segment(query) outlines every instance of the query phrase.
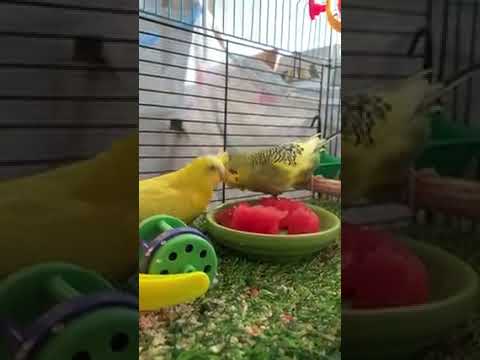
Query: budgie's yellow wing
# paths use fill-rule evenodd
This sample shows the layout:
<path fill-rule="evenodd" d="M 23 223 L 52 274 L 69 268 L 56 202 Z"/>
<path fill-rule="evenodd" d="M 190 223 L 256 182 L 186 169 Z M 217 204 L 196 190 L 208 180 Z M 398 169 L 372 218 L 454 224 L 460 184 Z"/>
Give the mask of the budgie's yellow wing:
<path fill-rule="evenodd" d="M 92 203 L 97 203 L 100 207 L 103 202 L 107 207 L 109 203 L 124 203 L 130 207 L 135 205 L 137 189 L 133 186 L 138 180 L 138 151 L 136 147 L 136 139 L 139 135 L 135 134 L 125 139 L 122 139 L 114 143 L 112 148 L 99 154 L 91 159 L 80 161 L 30 176 L 12 179 L 0 182 L 0 209 L 1 205 L 1 199 L 10 199 L 42 196 L 47 202 L 53 199 L 76 199 Z"/>
<path fill-rule="evenodd" d="M 113 202 L 124 202 L 130 207 L 136 206 L 137 196 L 137 190 L 134 185 L 138 180 L 138 133 L 134 132 L 133 134 L 114 143 L 109 150 L 101 153 L 92 160 L 87 177 L 81 182 L 76 190 L 75 195 L 84 200 L 98 203 Z"/>
<path fill-rule="evenodd" d="M 18 179 L 14 179 L 0 183 L 0 226 L 4 240 L 0 242 L 0 253 L 6 257 L 0 266 L 0 277 L 23 267 L 39 263 L 60 260 L 73 263 L 99 272 L 111 279 L 123 279 L 135 270 L 137 260 L 135 254 L 138 248 L 137 231 L 138 219 L 136 214 L 131 214 L 132 198 L 136 200 L 136 180 L 128 182 L 131 176 L 137 177 L 137 171 L 133 174 L 117 161 L 110 162 L 109 150 L 90 160 L 83 161 L 35 175 Z M 135 192 L 134 196 L 125 193 L 127 187 L 133 187 Z M 132 156 L 128 153 L 122 152 L 121 156 Z M 109 186 L 103 185 L 108 177 Z M 98 171 L 103 168 L 103 172 Z"/>

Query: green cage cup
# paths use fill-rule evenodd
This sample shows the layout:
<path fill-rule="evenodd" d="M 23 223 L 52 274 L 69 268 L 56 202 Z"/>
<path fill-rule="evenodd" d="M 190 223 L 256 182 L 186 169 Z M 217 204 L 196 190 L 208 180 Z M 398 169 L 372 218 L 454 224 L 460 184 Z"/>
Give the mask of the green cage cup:
<path fill-rule="evenodd" d="M 136 298 L 116 291 L 108 282 L 98 275 L 72 265 L 62 264 L 42 264 L 11 275 L 0 286 L 0 359 L 33 360 L 66 359 L 71 360 L 127 360 L 138 356 L 138 302 Z"/>
<path fill-rule="evenodd" d="M 188 227 L 185 223 L 178 219 L 167 215 L 156 215 L 145 220 L 140 224 L 139 233 L 141 245 L 140 250 L 140 272 L 148 274 L 159 274 L 164 275 L 186 273 L 198 271 L 206 273 L 209 277 L 211 285 L 214 281 L 217 273 L 218 262 L 215 250 L 205 235 L 195 228 Z"/>
<path fill-rule="evenodd" d="M 341 171 L 341 159 L 332 155 L 325 151 L 322 151 L 317 154 L 315 169 L 313 174 L 316 176 L 322 176 L 328 179 L 335 179 L 340 177 Z"/>

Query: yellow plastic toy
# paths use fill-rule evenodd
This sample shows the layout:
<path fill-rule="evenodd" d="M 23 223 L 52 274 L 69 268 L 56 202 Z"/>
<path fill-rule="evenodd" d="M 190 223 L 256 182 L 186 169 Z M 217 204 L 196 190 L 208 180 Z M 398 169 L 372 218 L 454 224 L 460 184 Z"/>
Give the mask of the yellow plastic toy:
<path fill-rule="evenodd" d="M 163 275 L 139 274 L 139 307 L 141 312 L 151 311 L 155 311 L 161 308 L 172 306 L 183 303 L 188 303 L 204 295 L 207 291 L 210 285 L 210 281 L 207 275 L 202 272 L 193 272 L 185 274 Z"/>
<path fill-rule="evenodd" d="M 165 215 L 157 215 L 144 220 L 140 225 L 139 234 L 141 239 L 139 285 L 139 305 L 140 311 L 155 311 L 162 308 L 192 301 L 206 293 L 216 276 L 217 270 L 217 259 L 215 251 L 205 235 L 198 230 L 190 227 L 177 218 Z"/>

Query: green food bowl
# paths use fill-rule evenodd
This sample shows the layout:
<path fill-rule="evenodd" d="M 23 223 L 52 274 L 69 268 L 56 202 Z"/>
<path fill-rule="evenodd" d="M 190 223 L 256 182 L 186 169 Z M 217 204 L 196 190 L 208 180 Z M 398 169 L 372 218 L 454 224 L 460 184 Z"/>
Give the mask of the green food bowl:
<path fill-rule="evenodd" d="M 266 235 L 239 231 L 225 227 L 217 223 L 215 219 L 215 214 L 219 211 L 235 205 L 235 203 L 227 203 L 210 211 L 207 216 L 206 228 L 212 239 L 226 247 L 233 249 L 250 257 L 269 261 L 282 262 L 292 261 L 307 257 L 318 252 L 339 238 L 340 230 L 340 220 L 336 215 L 324 209 L 313 205 L 307 204 L 319 217 L 322 230 L 318 233 L 295 235 Z"/>
<path fill-rule="evenodd" d="M 472 159 L 480 157 L 480 130 L 464 126 L 457 122 L 450 121 L 444 113 L 440 112 L 436 112 L 429 115 L 431 124 L 431 138 L 424 151 L 416 161 L 416 168 L 435 168 L 438 173 L 443 176 L 463 177 L 463 173 Z"/>
<path fill-rule="evenodd" d="M 321 152 L 319 156 L 319 162 L 317 166 L 314 171 L 314 175 L 320 175 L 326 178 L 333 179 L 340 177 L 341 165 L 341 161 L 338 157 L 333 156 L 326 152 Z"/>
<path fill-rule="evenodd" d="M 409 360 L 417 353 L 439 340 L 456 326 L 462 324 L 475 311 L 479 287 L 479 281 L 477 273 L 467 264 L 446 252 L 435 247 L 411 240 L 404 240 L 410 249 L 420 257 L 427 267 L 430 276 L 431 288 L 431 300 L 427 304 L 416 306 L 385 309 L 363 310 L 352 309 L 345 305 L 342 310 L 342 347 L 349 352 L 343 351 L 343 355 L 350 359 L 386 360 L 394 359 Z"/>

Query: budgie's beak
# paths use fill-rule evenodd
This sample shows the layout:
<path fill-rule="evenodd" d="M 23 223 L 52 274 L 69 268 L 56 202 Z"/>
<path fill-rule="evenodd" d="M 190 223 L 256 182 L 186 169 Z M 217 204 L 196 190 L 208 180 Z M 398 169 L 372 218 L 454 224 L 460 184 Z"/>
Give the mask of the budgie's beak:
<path fill-rule="evenodd" d="M 237 185 L 239 180 L 238 175 L 237 173 L 233 172 L 233 170 L 229 167 L 231 158 L 229 153 L 225 151 L 221 151 L 217 156 L 220 160 L 220 161 L 224 166 L 223 181 L 227 184 L 231 186 L 235 186 Z"/>
<path fill-rule="evenodd" d="M 224 181 L 225 181 L 229 175 L 227 170 L 226 168 L 228 164 L 228 153 L 221 151 L 217 156 L 221 163 L 221 166 L 219 166 L 219 171 L 223 182 Z"/>
<path fill-rule="evenodd" d="M 217 158 L 221 161 L 224 166 L 228 166 L 227 165 L 229 158 L 228 153 L 224 151 L 222 151 L 217 154 Z"/>
<path fill-rule="evenodd" d="M 231 184 L 234 183 L 234 176 L 231 172 L 227 170 L 226 172 L 226 176 L 225 176 L 224 180 L 227 184 Z"/>
<path fill-rule="evenodd" d="M 222 181 L 224 181 L 226 177 L 227 176 L 225 167 L 222 165 L 223 166 L 219 166 L 219 168 L 218 168 L 220 176 Z"/>

